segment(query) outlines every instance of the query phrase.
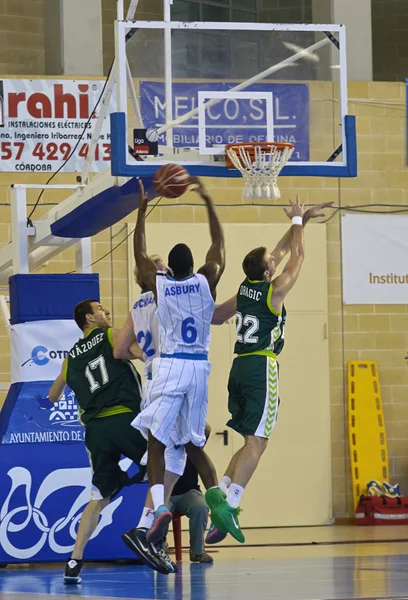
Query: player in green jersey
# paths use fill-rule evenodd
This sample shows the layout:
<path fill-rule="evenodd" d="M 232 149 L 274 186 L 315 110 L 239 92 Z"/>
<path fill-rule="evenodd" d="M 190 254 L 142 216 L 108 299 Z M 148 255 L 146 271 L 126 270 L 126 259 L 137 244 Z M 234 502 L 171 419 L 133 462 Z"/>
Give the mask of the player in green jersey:
<path fill-rule="evenodd" d="M 121 488 L 141 479 L 145 470 L 133 478 L 129 478 L 126 472 L 121 470 L 119 463 L 122 453 L 139 465 L 146 450 L 146 442 L 140 432 L 130 425 L 140 410 L 141 397 L 140 376 L 129 361 L 114 359 L 113 348 L 120 331 L 109 327 L 109 312 L 104 309 L 97 300 L 90 299 L 81 302 L 74 308 L 74 319 L 84 335 L 72 348 L 63 363 L 61 373 L 50 389 L 49 398 L 51 402 L 57 402 L 67 385 L 74 391 L 79 406 L 81 422 L 85 425 L 85 441 L 93 472 L 92 483 L 92 498 L 82 515 L 72 556 L 67 562 L 64 579 L 65 583 L 80 583 L 81 579 L 80 574 L 84 549 L 98 523 L 100 513 L 109 503 L 112 497 L 119 492 Z M 135 342 L 130 347 L 125 359 L 142 358 L 142 351 Z"/>
<path fill-rule="evenodd" d="M 230 419 L 227 425 L 245 437 L 245 444 L 233 457 L 219 486 L 226 496 L 221 504 L 211 489 L 207 491 L 206 500 L 211 509 L 212 527 L 229 534 L 242 543 L 246 541 L 239 525 L 239 504 L 243 491 L 256 469 L 276 422 L 279 404 L 278 387 L 278 368 L 277 357 L 284 346 L 284 329 L 286 318 L 284 300 L 298 279 L 304 257 L 303 227 L 310 218 L 325 216 L 320 210 L 333 204 L 328 202 L 305 210 L 297 197 L 296 203 L 290 202 L 290 209 L 284 209 L 286 214 L 292 221 L 292 226 L 270 254 L 265 247 L 256 248 L 247 254 L 243 261 L 243 267 L 246 277 L 240 286 L 237 295 L 224 304 L 224 310 L 219 306 L 219 318 L 226 320 L 236 312 L 237 338 L 235 349 L 236 357 L 231 368 L 228 386 Z M 274 277 L 277 266 L 290 250 L 290 257 L 281 275 Z M 211 543 L 211 535 L 216 538 L 210 529 L 206 542 Z"/>

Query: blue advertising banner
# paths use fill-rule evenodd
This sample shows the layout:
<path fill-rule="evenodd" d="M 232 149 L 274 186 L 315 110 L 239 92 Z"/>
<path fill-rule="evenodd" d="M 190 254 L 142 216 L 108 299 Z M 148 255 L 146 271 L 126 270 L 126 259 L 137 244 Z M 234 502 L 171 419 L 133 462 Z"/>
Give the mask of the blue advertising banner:
<path fill-rule="evenodd" d="M 307 84 L 260 83 L 247 87 L 244 91 L 273 92 L 274 137 L 276 142 L 289 142 L 296 145 L 291 161 L 309 161 L 309 89 Z M 206 111 L 206 130 L 207 146 L 250 141 L 267 142 L 266 121 L 266 102 L 260 99 L 244 100 L 225 99 L 220 101 Z M 165 87 L 163 82 L 142 81 L 140 85 L 141 109 L 144 126 L 148 128 L 157 128 L 165 124 Z M 179 118 L 198 106 L 198 91 L 227 91 L 236 86 L 239 82 L 227 83 L 173 83 L 173 119 Z M 173 129 L 173 147 L 198 147 L 198 113 Z M 159 143 L 166 144 L 166 135 L 164 132 L 159 139 Z"/>
<path fill-rule="evenodd" d="M 19 384 L 17 399 L 14 400 L 14 404 L 1 444 L 58 442 L 84 442 L 85 429 L 78 420 L 78 407 L 74 392 L 67 386 L 61 398 L 55 405 L 50 403 L 48 399 L 49 390 L 53 381 L 34 381 Z"/>
<path fill-rule="evenodd" d="M 75 541 L 81 515 L 91 496 L 91 471 L 84 444 L 68 444 L 54 443 L 51 448 L 48 444 L 22 445 L 0 445 L 0 563 L 64 561 L 71 554 Z M 85 551 L 85 560 L 135 558 L 121 540 L 121 534 L 134 526 L 142 510 L 147 492 L 147 484 L 136 484 L 122 490 L 103 511 L 97 527 Z M 119 465 L 131 476 L 138 471 L 130 459 L 123 459 Z"/>

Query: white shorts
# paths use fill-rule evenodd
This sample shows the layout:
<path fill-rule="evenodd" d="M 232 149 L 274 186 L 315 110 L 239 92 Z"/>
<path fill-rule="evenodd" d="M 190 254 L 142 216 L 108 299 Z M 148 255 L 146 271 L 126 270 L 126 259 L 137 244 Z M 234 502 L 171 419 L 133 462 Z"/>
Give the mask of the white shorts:
<path fill-rule="evenodd" d="M 145 379 L 143 383 L 142 389 L 142 393 L 141 412 L 148 405 L 150 397 L 150 389 L 152 385 L 152 377 L 149 378 L 151 379 Z"/>
<path fill-rule="evenodd" d="M 166 447 L 164 456 L 165 460 L 165 470 L 175 474 L 181 477 L 184 473 L 187 459 L 186 451 L 184 446 L 177 446 L 171 445 Z M 148 457 L 148 452 L 146 451 L 141 460 L 141 465 L 146 466 Z"/>
<path fill-rule="evenodd" d="M 132 425 L 141 431 L 145 437 L 150 431 L 153 436 L 166 446 L 173 445 L 184 445 L 191 441 L 195 445 L 201 447 L 205 445 L 205 429 L 208 405 L 208 379 L 211 367 L 210 362 L 201 360 L 187 360 L 176 358 L 155 358 L 153 362 L 153 379 L 142 412 L 137 416 Z"/>
<path fill-rule="evenodd" d="M 180 477 L 184 474 L 187 457 L 184 446 L 174 446 L 171 442 L 165 451 L 165 467 L 167 471 L 179 475 Z M 143 397 L 141 406 L 142 410 L 148 406 L 150 398 L 150 389 L 152 385 L 152 379 L 146 379 L 143 384 Z M 141 465 L 147 465 L 147 459 L 148 455 L 147 450 L 141 461 Z M 135 424 L 136 419 L 132 422 L 132 426 L 136 427 Z M 144 433 L 146 439 L 148 435 Z"/>

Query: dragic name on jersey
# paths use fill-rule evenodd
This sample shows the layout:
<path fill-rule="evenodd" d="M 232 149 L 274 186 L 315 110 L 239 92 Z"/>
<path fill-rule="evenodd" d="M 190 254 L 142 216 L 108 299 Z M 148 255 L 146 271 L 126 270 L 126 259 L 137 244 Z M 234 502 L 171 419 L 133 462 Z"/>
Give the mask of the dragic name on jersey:
<path fill-rule="evenodd" d="M 265 352 L 277 355 L 282 351 L 284 343 L 284 330 L 286 319 L 286 311 L 284 306 L 281 314 L 277 314 L 272 307 L 272 301 L 273 287 L 272 283 L 264 281 L 251 281 L 247 279 L 240 285 L 237 296 L 237 311 L 236 315 L 237 339 L 235 346 L 235 353 L 239 355 Z"/>
<path fill-rule="evenodd" d="M 249 288 L 245 285 L 241 285 L 240 288 L 239 294 L 255 300 L 257 301 L 261 300 L 263 295 L 261 291 L 258 291 L 254 289 Z"/>

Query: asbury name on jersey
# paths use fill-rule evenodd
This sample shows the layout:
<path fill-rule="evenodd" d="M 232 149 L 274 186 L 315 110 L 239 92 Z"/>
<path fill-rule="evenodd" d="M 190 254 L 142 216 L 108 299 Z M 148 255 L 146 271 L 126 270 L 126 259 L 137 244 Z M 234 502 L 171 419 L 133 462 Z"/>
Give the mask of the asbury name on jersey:
<path fill-rule="evenodd" d="M 132 311 L 132 317 L 136 339 L 144 354 L 145 360 L 145 364 L 144 375 L 149 376 L 152 371 L 152 361 L 158 355 L 159 341 L 159 332 L 155 299 L 152 291 L 144 291 L 134 305 Z"/>
<path fill-rule="evenodd" d="M 176 280 L 165 273 L 158 273 L 156 279 L 158 308 L 157 312 L 159 325 L 160 340 L 159 345 L 161 354 L 169 355 L 178 354 L 200 354 L 207 355 L 209 350 L 210 334 L 210 326 L 214 310 L 214 302 L 207 279 L 202 274 L 194 274 L 184 280 Z"/>
<path fill-rule="evenodd" d="M 253 281 L 245 279 L 238 290 L 236 319 L 237 333 L 237 341 L 235 345 L 235 353 L 239 355 L 263 351 L 277 355 L 282 351 L 284 344 L 284 330 L 286 319 L 286 310 L 283 306 L 281 315 L 275 312 L 271 304 L 273 289 L 272 283 L 264 281 Z"/>

